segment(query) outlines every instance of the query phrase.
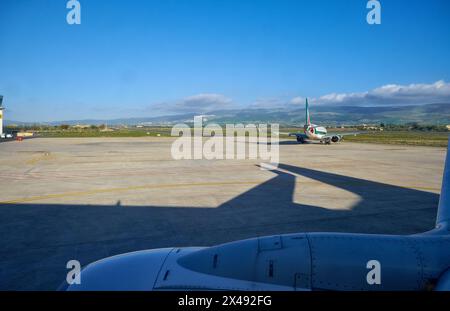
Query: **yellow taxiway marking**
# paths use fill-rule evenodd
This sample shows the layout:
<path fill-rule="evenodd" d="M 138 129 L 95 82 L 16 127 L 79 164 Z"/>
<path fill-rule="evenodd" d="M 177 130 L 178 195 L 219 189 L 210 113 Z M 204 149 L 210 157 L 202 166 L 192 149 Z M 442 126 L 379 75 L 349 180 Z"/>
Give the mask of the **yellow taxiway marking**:
<path fill-rule="evenodd" d="M 190 187 L 199 187 L 235 185 L 257 185 L 265 182 L 268 180 L 251 180 L 247 181 L 214 182 L 189 183 L 183 184 L 170 184 L 148 185 L 135 186 L 100 189 L 89 190 L 85 191 L 69 192 L 27 197 L 5 201 L 0 201 L 0 205 L 24 203 L 27 202 L 66 197 L 74 197 L 115 192 L 123 192 L 136 190 L 151 189 L 173 188 Z M 440 189 L 428 187 L 410 186 L 396 186 L 407 189 L 430 191 L 439 191 Z M 304 181 L 297 182 L 299 184 L 305 184 Z"/>
<path fill-rule="evenodd" d="M 57 198 L 76 196 L 81 196 L 97 194 L 102 193 L 131 191 L 135 190 L 150 189 L 173 188 L 187 187 L 212 186 L 235 185 L 252 185 L 259 184 L 266 181 L 264 179 L 259 181 L 247 181 L 225 182 L 205 182 L 199 183 L 177 184 L 146 185 L 125 187 L 115 188 L 99 189 L 83 191 L 61 193 L 45 195 L 28 197 L 5 201 L 0 201 L 0 204 L 14 204 L 48 199 Z"/>
<path fill-rule="evenodd" d="M 34 165 L 41 161 L 45 161 L 52 160 L 56 157 L 55 156 L 49 152 L 41 152 L 43 153 L 26 161 L 26 164 L 30 165 Z"/>
<path fill-rule="evenodd" d="M 406 186 L 399 186 L 399 187 L 407 189 L 417 190 L 434 191 L 439 191 L 442 190 L 438 188 L 426 187 L 414 186 L 410 187 Z"/>

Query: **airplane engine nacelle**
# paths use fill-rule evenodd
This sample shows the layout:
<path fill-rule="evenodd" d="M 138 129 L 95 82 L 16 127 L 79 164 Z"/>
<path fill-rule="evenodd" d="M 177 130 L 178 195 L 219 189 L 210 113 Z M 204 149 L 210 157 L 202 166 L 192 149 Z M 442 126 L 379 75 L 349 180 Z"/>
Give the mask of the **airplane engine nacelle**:
<path fill-rule="evenodd" d="M 342 138 L 341 136 L 335 135 L 336 136 L 332 136 L 331 140 L 334 144 L 335 143 L 339 142 Z"/>

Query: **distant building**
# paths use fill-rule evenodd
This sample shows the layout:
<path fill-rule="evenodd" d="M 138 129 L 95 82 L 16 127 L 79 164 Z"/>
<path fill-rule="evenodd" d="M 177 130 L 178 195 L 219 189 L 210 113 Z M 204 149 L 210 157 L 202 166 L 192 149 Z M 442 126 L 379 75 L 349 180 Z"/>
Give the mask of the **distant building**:
<path fill-rule="evenodd" d="M 368 130 L 377 130 L 382 131 L 383 129 L 382 127 L 378 126 L 364 124 L 362 125 L 363 129 Z"/>
<path fill-rule="evenodd" d="M 21 137 L 33 137 L 35 135 L 34 132 L 26 131 L 24 132 L 16 132 L 18 133 L 14 136 Z"/>
<path fill-rule="evenodd" d="M 100 128 L 100 132 L 110 132 L 114 131 L 114 129 L 108 128 L 107 124 L 103 125 L 105 126 L 101 125 Z"/>
<path fill-rule="evenodd" d="M 76 124 L 78 125 L 74 125 L 73 128 L 78 129 L 83 129 L 90 128 L 90 125 Z"/>

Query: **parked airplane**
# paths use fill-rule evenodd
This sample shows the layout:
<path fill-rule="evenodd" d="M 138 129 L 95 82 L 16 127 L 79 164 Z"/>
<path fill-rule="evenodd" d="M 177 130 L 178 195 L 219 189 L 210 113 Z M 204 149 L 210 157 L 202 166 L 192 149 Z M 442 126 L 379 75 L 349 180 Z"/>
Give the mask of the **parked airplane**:
<path fill-rule="evenodd" d="M 289 136 L 296 136 L 298 142 L 302 144 L 307 140 L 311 140 L 320 141 L 321 143 L 330 144 L 331 142 L 336 143 L 342 140 L 344 136 L 359 134 L 357 132 L 349 133 L 339 133 L 331 134 L 327 133 L 327 129 L 325 127 L 317 125 L 311 123 L 308 103 L 308 99 L 306 97 L 306 118 L 304 127 L 304 131 L 299 133 L 288 133 Z"/>
<path fill-rule="evenodd" d="M 80 284 L 67 285 L 67 290 L 247 290 L 418 290 L 439 290 L 450 291 L 450 140 L 449 140 L 440 198 L 438 206 L 435 229 L 424 233 L 406 236 L 377 234 L 329 233 L 299 233 L 262 237 L 238 241 L 210 247 L 165 248 L 128 253 L 107 258 L 88 265 L 80 273 Z"/>

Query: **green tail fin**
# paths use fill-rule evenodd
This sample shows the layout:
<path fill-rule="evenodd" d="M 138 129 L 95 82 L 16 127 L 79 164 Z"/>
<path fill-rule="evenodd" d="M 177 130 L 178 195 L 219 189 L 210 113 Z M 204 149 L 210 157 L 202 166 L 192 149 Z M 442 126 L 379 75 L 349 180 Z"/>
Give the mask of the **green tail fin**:
<path fill-rule="evenodd" d="M 307 125 L 311 124 L 310 119 L 309 108 L 308 104 L 308 100 L 306 97 L 306 119 L 305 121 Z"/>

